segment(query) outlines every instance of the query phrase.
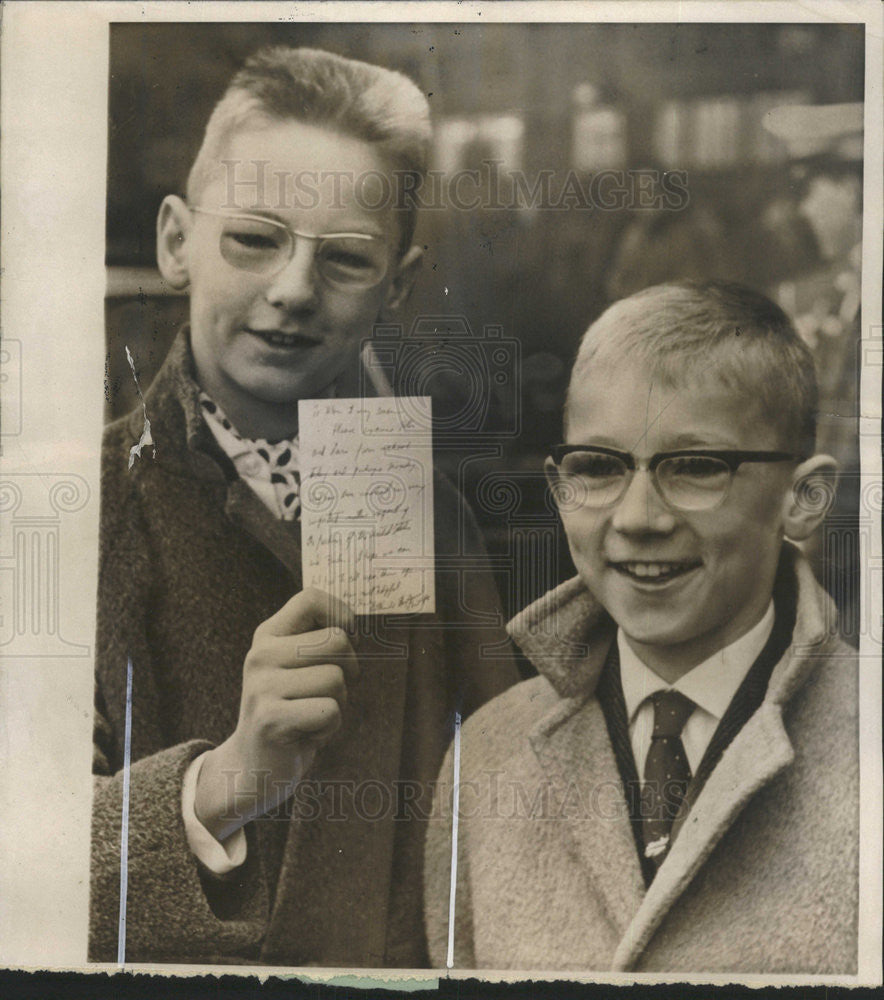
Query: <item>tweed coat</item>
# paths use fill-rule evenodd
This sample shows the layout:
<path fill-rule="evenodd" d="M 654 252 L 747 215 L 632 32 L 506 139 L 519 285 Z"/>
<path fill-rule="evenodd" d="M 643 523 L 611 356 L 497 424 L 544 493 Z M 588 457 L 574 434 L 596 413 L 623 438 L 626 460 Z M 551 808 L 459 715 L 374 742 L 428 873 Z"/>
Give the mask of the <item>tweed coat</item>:
<path fill-rule="evenodd" d="M 187 848 L 180 806 L 182 776 L 193 758 L 230 736 L 237 722 L 244 659 L 255 628 L 301 588 L 300 524 L 278 521 L 239 477 L 201 418 L 186 329 L 180 334 L 145 399 L 157 455 L 147 452 L 127 470 L 129 451 L 144 427 L 141 408 L 107 428 L 103 447 L 98 616 L 90 954 L 93 959 L 116 961 L 118 948 L 127 665 L 131 657 L 133 679 L 125 939 L 127 960 L 341 966 L 422 966 L 427 964 L 421 914 L 421 848 L 433 781 L 450 738 L 454 709 L 469 712 L 518 678 L 488 565 L 472 516 L 453 487 L 441 477 L 434 483 L 437 613 L 363 618 L 354 643 L 363 670 L 349 686 L 343 727 L 317 757 L 296 794 L 279 810 L 247 825 L 247 863 L 223 879 L 204 871 Z"/>
<path fill-rule="evenodd" d="M 797 587 L 797 617 L 790 647 L 774 667 L 763 702 L 729 744 L 674 837 L 674 843 L 649 888 L 645 887 L 620 775 L 595 686 L 615 628 L 577 578 L 560 586 L 516 616 L 509 629 L 542 675 L 519 684 L 485 706 L 462 729 L 455 946 L 455 967 L 503 969 L 763 973 L 855 973 L 857 965 L 858 873 L 858 720 L 856 654 L 833 634 L 834 608 L 802 557 L 787 544 L 781 568 Z M 441 771 L 436 810 L 428 828 L 425 876 L 428 940 L 434 965 L 446 964 L 451 848 L 450 799 L 453 756 L 449 753 Z"/>

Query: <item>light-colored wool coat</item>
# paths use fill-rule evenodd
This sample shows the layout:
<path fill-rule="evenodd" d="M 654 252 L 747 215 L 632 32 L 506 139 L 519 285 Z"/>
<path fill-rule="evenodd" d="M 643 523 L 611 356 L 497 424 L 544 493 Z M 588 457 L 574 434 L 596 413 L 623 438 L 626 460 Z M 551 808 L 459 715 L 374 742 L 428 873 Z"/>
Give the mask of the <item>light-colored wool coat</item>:
<path fill-rule="evenodd" d="M 181 811 L 182 776 L 195 756 L 226 739 L 237 724 L 243 665 L 255 628 L 301 588 L 300 525 L 276 520 L 220 450 L 201 416 L 187 337 L 182 332 L 145 398 L 157 455 L 146 453 L 128 470 L 129 451 L 144 427 L 141 408 L 108 428 L 104 437 L 97 644 L 90 957 L 115 962 L 119 930 L 127 662 L 134 664 L 129 784 L 126 955 L 128 961 L 348 966 L 419 966 L 427 964 L 420 905 L 423 833 L 432 798 L 431 787 L 451 735 L 454 710 L 469 712 L 516 680 L 509 640 L 493 621 L 497 598 L 477 528 L 457 491 L 441 477 L 435 482 L 436 614 L 363 617 L 354 643 L 363 670 L 349 685 L 343 727 L 318 754 L 304 781 L 283 809 L 247 824 L 248 861 L 223 880 L 203 872 L 188 848 Z"/>
<path fill-rule="evenodd" d="M 858 862 L 858 720 L 856 654 L 828 630 L 835 611 L 804 560 L 788 545 L 782 557 L 790 561 L 798 592 L 793 643 L 774 668 L 763 703 L 733 739 L 689 813 L 654 881 L 646 891 L 617 765 L 600 705 L 593 692 L 613 635 L 613 625 L 577 579 L 565 583 L 528 608 L 511 623 L 511 633 L 543 675 L 517 685 L 485 706 L 462 729 L 455 949 L 455 967 L 487 969 L 850 974 L 857 968 Z M 428 831 L 425 874 L 427 935 L 433 964 L 444 967 L 447 949 L 451 845 L 450 809 L 453 754 L 449 751 L 440 776 L 436 814 Z"/>

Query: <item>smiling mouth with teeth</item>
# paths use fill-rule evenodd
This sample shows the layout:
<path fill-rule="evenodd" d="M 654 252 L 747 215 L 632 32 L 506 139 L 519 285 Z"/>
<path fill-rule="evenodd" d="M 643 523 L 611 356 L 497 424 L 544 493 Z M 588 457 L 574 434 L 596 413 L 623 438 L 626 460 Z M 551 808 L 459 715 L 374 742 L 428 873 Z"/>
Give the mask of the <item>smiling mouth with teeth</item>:
<path fill-rule="evenodd" d="M 272 346 L 288 348 L 301 347 L 309 347 L 314 346 L 320 342 L 315 339 L 299 333 L 293 333 L 289 334 L 276 331 L 249 330 L 249 332 L 261 339 Z"/>
<path fill-rule="evenodd" d="M 672 562 L 650 562 L 628 561 L 626 562 L 611 562 L 609 565 L 618 572 L 631 579 L 647 583 L 660 583 L 665 582 L 687 573 L 701 565 L 700 561 Z"/>

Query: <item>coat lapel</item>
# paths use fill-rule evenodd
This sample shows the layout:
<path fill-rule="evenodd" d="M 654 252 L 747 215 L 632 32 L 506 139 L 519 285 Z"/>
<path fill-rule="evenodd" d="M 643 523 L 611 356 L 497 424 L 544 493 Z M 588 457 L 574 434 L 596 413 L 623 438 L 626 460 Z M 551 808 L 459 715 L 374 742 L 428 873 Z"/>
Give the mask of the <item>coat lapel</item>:
<path fill-rule="evenodd" d="M 235 479 L 228 486 L 225 512 L 230 519 L 248 533 L 282 563 L 292 576 L 294 583 L 293 594 L 302 588 L 302 572 L 299 522 L 284 522 L 274 517 L 254 491 L 242 479 Z"/>
<path fill-rule="evenodd" d="M 536 725 L 528 736 L 555 798 L 553 812 L 578 855 L 618 934 L 622 934 L 642 901 L 645 888 L 620 775 L 601 706 L 594 693 L 613 635 L 610 619 L 586 591 L 578 577 L 562 584 L 522 611 L 508 626 L 509 633 L 563 699 Z"/>
<path fill-rule="evenodd" d="M 605 902 L 606 911 L 617 933 L 622 935 L 640 904 L 645 890 L 627 805 L 616 760 L 608 738 L 605 720 L 598 700 L 593 697 L 586 699 L 567 699 L 534 728 L 530 735 L 531 744 L 546 775 L 553 795 L 551 810 L 575 850 L 597 893 Z"/>
<path fill-rule="evenodd" d="M 791 764 L 794 755 L 791 743 L 784 728 L 780 706 L 766 702 L 746 724 L 732 742 L 713 771 L 628 927 L 615 954 L 612 969 L 617 972 L 632 969 L 667 913 L 707 859 L 740 812 L 755 794 Z"/>

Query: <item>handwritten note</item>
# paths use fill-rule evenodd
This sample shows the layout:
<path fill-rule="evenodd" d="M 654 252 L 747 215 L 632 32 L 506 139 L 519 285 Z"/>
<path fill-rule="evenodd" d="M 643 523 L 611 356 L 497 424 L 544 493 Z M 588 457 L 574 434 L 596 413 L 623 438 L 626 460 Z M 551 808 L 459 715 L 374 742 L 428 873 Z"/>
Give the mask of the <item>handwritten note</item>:
<path fill-rule="evenodd" d="M 304 585 L 317 587 L 342 598 L 357 614 L 429 612 L 435 610 L 431 398 L 409 397 L 303 400 L 299 404 L 299 434 Z"/>

